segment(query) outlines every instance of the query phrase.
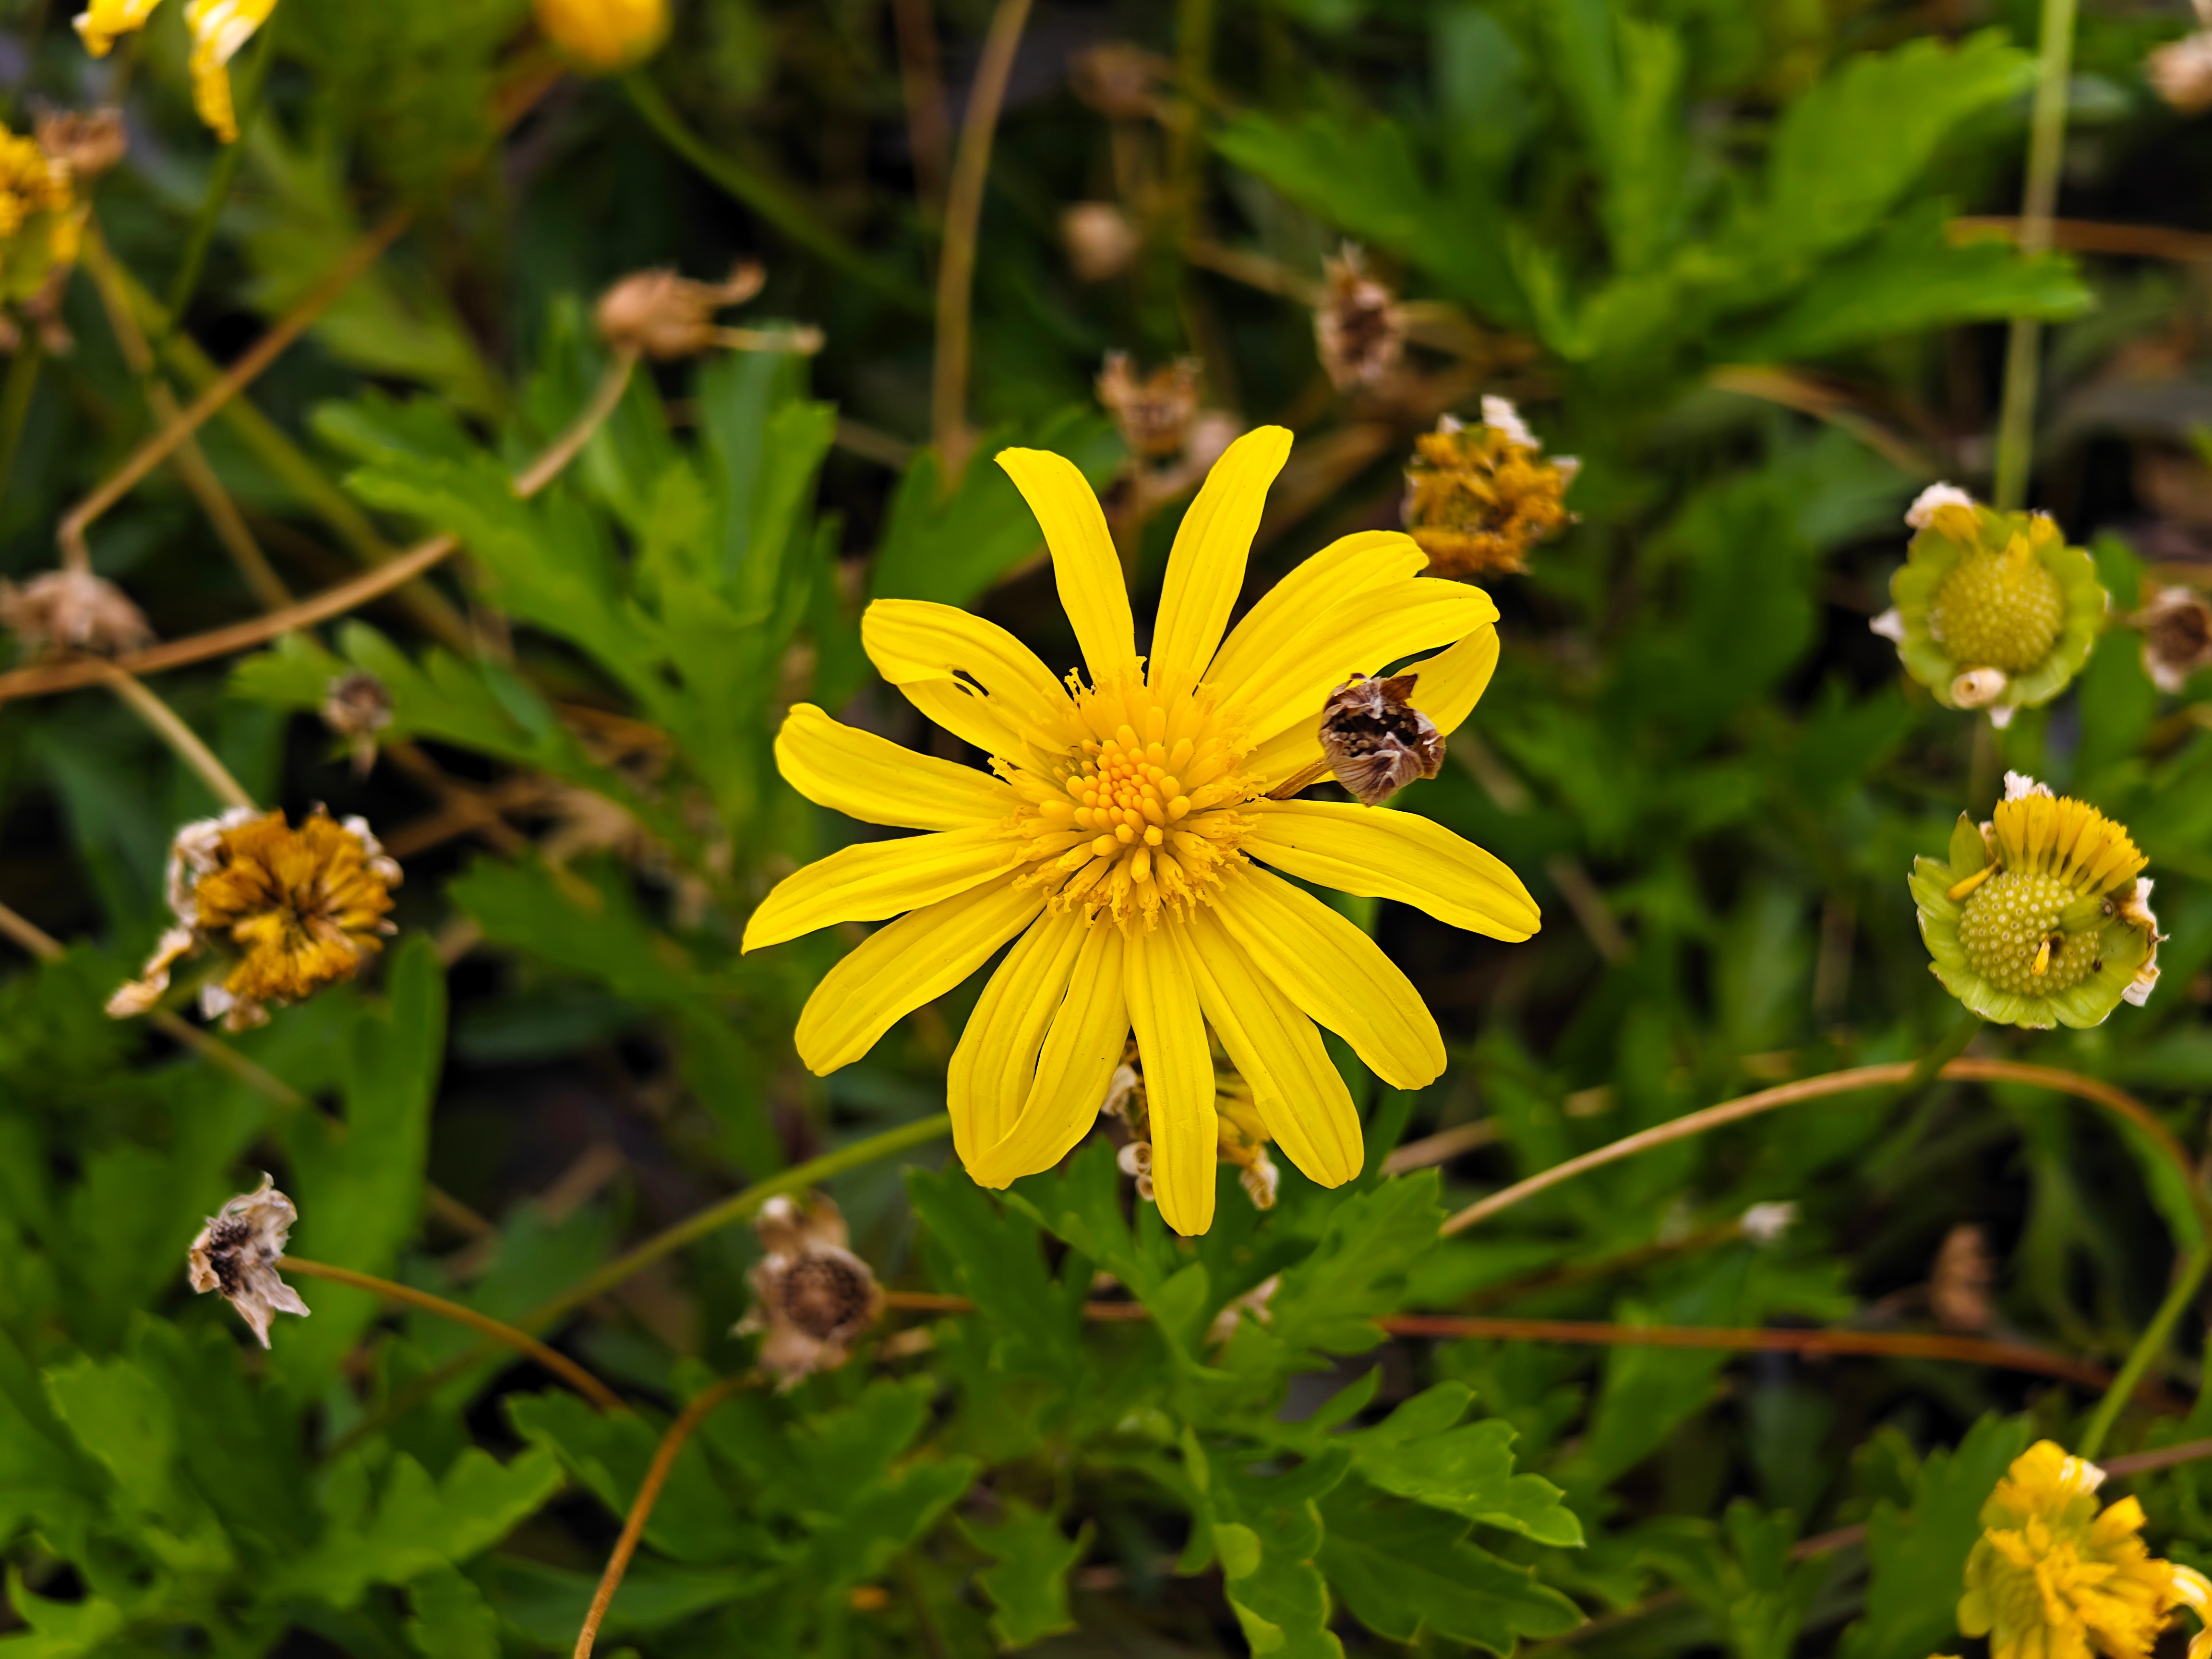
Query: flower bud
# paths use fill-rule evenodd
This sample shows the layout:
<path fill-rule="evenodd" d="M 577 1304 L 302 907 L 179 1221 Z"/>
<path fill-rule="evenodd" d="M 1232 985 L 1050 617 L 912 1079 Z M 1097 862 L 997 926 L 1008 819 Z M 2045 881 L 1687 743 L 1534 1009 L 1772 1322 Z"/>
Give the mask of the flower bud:
<path fill-rule="evenodd" d="M 669 30 L 668 0 L 533 0 L 537 21 L 544 35 L 566 55 L 587 70 L 610 73 L 629 68 L 653 54 Z"/>

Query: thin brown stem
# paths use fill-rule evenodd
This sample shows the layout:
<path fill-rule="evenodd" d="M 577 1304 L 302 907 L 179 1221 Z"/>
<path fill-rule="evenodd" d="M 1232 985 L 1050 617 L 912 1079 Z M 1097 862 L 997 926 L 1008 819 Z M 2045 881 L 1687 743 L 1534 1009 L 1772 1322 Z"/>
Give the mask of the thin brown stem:
<path fill-rule="evenodd" d="M 618 404 L 628 388 L 639 356 L 635 350 L 617 351 L 607 365 L 590 401 L 569 428 L 514 480 L 515 495 L 528 499 L 542 490 L 578 455 Z"/>
<path fill-rule="evenodd" d="M 589 1606 L 574 1650 L 574 1659 L 588 1659 L 612 1599 L 620 1584 L 678 1455 L 698 1425 L 714 1409 L 756 1380 L 750 1373 L 723 1377 L 695 1397 L 672 1423 L 656 1450 Z"/>
<path fill-rule="evenodd" d="M 561 1378 L 604 1413 L 623 1412 L 629 1408 L 611 1389 L 580 1364 L 521 1330 L 475 1310 L 407 1285 L 357 1271 L 287 1255 L 280 1259 L 278 1266 L 284 1270 L 357 1288 L 389 1300 L 410 1305 L 471 1328 L 529 1357 Z"/>
<path fill-rule="evenodd" d="M 129 492 L 203 424 L 260 374 L 379 258 L 410 222 L 412 211 L 402 209 L 356 243 L 316 286 L 180 415 L 143 446 L 61 521 L 56 535 L 65 567 L 89 571 L 89 551 L 85 538 L 89 526 Z"/>
<path fill-rule="evenodd" d="M 106 663 L 103 678 L 118 696 L 196 773 L 210 792 L 227 807 L 254 811 L 257 805 L 220 760 L 168 705 L 127 671 L 114 663 Z"/>
<path fill-rule="evenodd" d="M 964 114 L 947 197 L 945 242 L 939 264 L 936 310 L 936 343 L 932 397 L 932 432 L 948 489 L 963 471 L 972 439 L 966 424 L 974 277 L 980 222 L 995 130 L 1007 82 L 1032 0 L 999 0 L 989 26 Z"/>
<path fill-rule="evenodd" d="M 929 0 L 892 0 L 891 6 L 903 99 L 918 197 L 926 213 L 933 216 L 944 210 L 950 128 L 944 92 L 935 27 Z"/>

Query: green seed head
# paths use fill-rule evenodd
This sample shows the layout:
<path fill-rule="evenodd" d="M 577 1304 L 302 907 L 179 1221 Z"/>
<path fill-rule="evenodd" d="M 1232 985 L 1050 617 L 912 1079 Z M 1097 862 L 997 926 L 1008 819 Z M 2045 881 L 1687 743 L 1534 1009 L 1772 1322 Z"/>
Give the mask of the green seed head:
<path fill-rule="evenodd" d="M 1929 613 L 1929 629 L 1955 661 L 1970 665 L 1988 665 L 2018 674 L 2044 659 L 2057 639 L 2065 617 L 2065 597 L 2055 575 L 2038 559 L 1984 550 L 1962 561 L 1940 585 Z"/>
<path fill-rule="evenodd" d="M 2021 996 L 2046 996 L 2071 988 L 2094 971 L 2100 945 L 2095 927 L 2071 933 L 2065 929 L 2079 894 L 2056 874 L 2001 870 L 1974 890 L 1962 902 L 1958 926 L 1959 940 L 1972 969 L 1996 988 Z M 2040 957 L 2044 971 L 2035 972 Z"/>

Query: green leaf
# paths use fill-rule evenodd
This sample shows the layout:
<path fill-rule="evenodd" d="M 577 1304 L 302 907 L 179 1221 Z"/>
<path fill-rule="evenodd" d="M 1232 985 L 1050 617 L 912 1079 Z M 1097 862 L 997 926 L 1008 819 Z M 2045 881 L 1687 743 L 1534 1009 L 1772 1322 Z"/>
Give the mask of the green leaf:
<path fill-rule="evenodd" d="M 487 1558 L 471 1570 L 472 1576 L 501 1618 L 533 1642 L 555 1650 L 572 1647 L 597 1587 L 599 1572 L 572 1571 L 504 1553 Z M 700 1567 L 672 1564 L 647 1553 L 635 1558 L 602 1627 L 602 1637 L 628 1635 L 662 1629 L 757 1591 L 766 1575 L 740 1576 L 724 1565 Z"/>
<path fill-rule="evenodd" d="M 1050 1634 L 1077 1627 L 1068 1607 L 1066 1575 L 1085 1553 L 1091 1534 L 1087 1525 L 1073 1540 L 1065 1537 L 1054 1516 L 1009 1499 L 1003 1519 L 988 1528 L 962 1522 L 961 1532 L 994 1562 L 977 1575 L 977 1581 L 997 1610 L 991 1628 L 1002 1646 L 1018 1649 Z"/>
<path fill-rule="evenodd" d="M 1365 1352 L 1385 1337 L 1375 1318 L 1396 1310 L 1409 1267 L 1434 1248 L 1444 1212 L 1438 1200 L 1439 1178 L 1433 1169 L 1390 1180 L 1336 1205 L 1312 1254 L 1281 1274 L 1265 1324 L 1244 1321 L 1230 1343 L 1229 1358 L 1233 1366 L 1267 1352 L 1294 1356 L 1310 1350 L 1341 1354 Z"/>
<path fill-rule="evenodd" d="M 1560 1636 L 1583 1622 L 1581 1613 L 1567 1597 L 1538 1582 L 1532 1570 L 1508 1565 L 1466 1540 L 1469 1523 L 1425 1505 L 1392 1499 L 1354 1476 L 1322 1502 L 1328 1533 L 1319 1552 L 1322 1568 L 1352 1613 L 1372 1631 L 1399 1641 L 1412 1641 L 1421 1628 L 1503 1655 L 1512 1653 L 1519 1638 Z"/>
<path fill-rule="evenodd" d="M 640 1414 L 602 1414 L 570 1393 L 551 1392 L 533 1396 L 508 1396 L 505 1402 L 508 1419 L 524 1439 L 558 1457 L 562 1466 L 615 1517 L 625 1516 L 642 1481 L 665 1425 Z M 763 1551 L 764 1536 L 758 1526 L 745 1517 L 714 1473 L 699 1436 L 680 1450 L 645 1531 L 646 1541 L 656 1551 L 680 1563 L 727 1563 L 757 1559 Z"/>
<path fill-rule="evenodd" d="M 1343 1659 L 1342 1644 L 1328 1628 L 1328 1589 L 1312 1559 L 1322 1542 L 1319 1510 L 1310 1502 L 1257 1517 L 1257 1526 L 1221 1521 L 1213 1528 L 1228 1598 L 1254 1655 L 1284 1659 Z"/>
<path fill-rule="evenodd" d="M 1980 1509 L 2013 1460 L 2027 1449 L 2033 1430 L 2027 1419 L 1990 1416 L 1978 1419 L 1955 1450 L 1932 1453 L 1918 1470 L 1914 1500 L 1908 1510 L 1886 1500 L 1877 1505 L 1869 1524 L 1868 1552 L 1869 1575 L 1863 1617 L 1847 1630 L 1838 1650 L 1840 1659 L 1889 1659 L 1938 1650 L 1953 1643 L 1966 1558 L 1980 1531 Z"/>
<path fill-rule="evenodd" d="M 1541 1544 L 1577 1547 L 1583 1541 L 1580 1521 L 1562 1504 L 1560 1490 L 1535 1474 L 1513 1474 L 1513 1428 L 1502 1419 L 1461 1425 L 1474 1395 L 1464 1384 L 1447 1381 L 1402 1403 L 1381 1424 L 1344 1437 L 1353 1452 L 1355 1469 L 1370 1483 L 1385 1492 L 1522 1534 Z"/>
<path fill-rule="evenodd" d="M 990 1331 L 998 1364 L 1010 1372 L 1071 1376 L 1081 1362 L 1079 1296 L 1087 1286 L 1077 1285 L 1073 1295 L 1050 1276 L 1042 1256 L 1037 1230 L 1029 1216 L 995 1206 L 963 1172 L 908 1170 L 906 1181 L 915 1212 L 951 1266 L 950 1278 L 940 1275 L 942 1289 L 970 1297 Z"/>
<path fill-rule="evenodd" d="M 500 1659 L 499 1617 L 472 1582 L 452 1567 L 437 1567 L 418 1576 L 409 1583 L 408 1593 L 412 1612 L 405 1625 L 410 1641 L 426 1659 Z"/>

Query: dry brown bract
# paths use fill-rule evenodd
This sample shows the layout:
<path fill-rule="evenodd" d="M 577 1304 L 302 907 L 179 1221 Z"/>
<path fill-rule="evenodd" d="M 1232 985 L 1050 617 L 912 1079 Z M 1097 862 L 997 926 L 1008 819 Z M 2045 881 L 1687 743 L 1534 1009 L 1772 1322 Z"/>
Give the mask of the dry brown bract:
<path fill-rule="evenodd" d="M 188 1250 L 190 1284 L 198 1293 L 217 1290 L 246 1322 L 264 1350 L 270 1346 L 269 1328 L 275 1312 L 306 1316 L 311 1312 L 295 1289 L 281 1279 L 276 1268 L 298 1212 L 287 1195 L 273 1188 L 273 1177 L 264 1173 L 260 1188 L 228 1200 L 217 1215 L 210 1218 Z"/>
<path fill-rule="evenodd" d="M 28 654 L 40 654 L 74 649 L 110 656 L 150 645 L 155 635 L 140 610 L 115 586 L 86 571 L 60 569 L 44 573 L 20 586 L 0 580 L 0 622 L 15 634 Z"/>
<path fill-rule="evenodd" d="M 729 340 L 732 335 L 714 323 L 714 313 L 754 297 L 764 284 L 764 272 L 757 264 L 743 263 L 720 284 L 692 281 L 665 267 L 636 273 L 618 281 L 602 295 L 595 312 L 596 326 L 611 347 L 663 361 L 694 356 Z M 797 329 L 786 337 L 787 349 L 804 351 L 819 349 L 818 332 Z"/>
<path fill-rule="evenodd" d="M 2144 605 L 2128 620 L 2142 631 L 2142 661 L 2146 673 L 2161 691 L 2178 695 L 2192 675 L 2212 664 L 2212 606 L 2198 593 L 2186 587 L 2162 586 L 2150 590 Z"/>
<path fill-rule="evenodd" d="M 33 135 L 39 149 L 50 159 L 65 165 L 74 182 L 83 184 L 112 169 L 125 157 L 128 148 L 127 133 L 120 110 L 105 106 L 84 111 L 42 110 L 34 117 Z"/>
<path fill-rule="evenodd" d="M 1436 776 L 1445 754 L 1445 740 L 1431 720 L 1409 702 L 1419 676 L 1409 674 L 1387 678 L 1357 678 L 1335 690 L 1324 705 L 1321 729 L 1322 746 L 1336 780 L 1364 805 L 1375 806 L 1413 781 Z"/>
<path fill-rule="evenodd" d="M 1430 555 L 1431 569 L 1443 576 L 1468 577 L 1524 572 L 1529 549 L 1574 520 L 1562 500 L 1580 468 L 1574 457 L 1543 459 L 1538 441 L 1506 398 L 1485 397 L 1481 424 L 1469 427 L 1446 415 L 1435 431 L 1417 437 L 1417 456 L 1407 472 L 1402 514 L 1407 532 Z"/>
<path fill-rule="evenodd" d="M 1376 386 L 1401 363 L 1407 334 L 1404 314 L 1393 291 L 1368 271 L 1362 250 L 1347 245 L 1337 258 L 1325 261 L 1326 292 L 1315 313 L 1316 349 L 1323 370 L 1337 389 Z"/>
<path fill-rule="evenodd" d="M 788 1389 L 809 1375 L 840 1366 L 849 1357 L 849 1346 L 875 1322 L 882 1310 L 883 1294 L 868 1264 L 849 1250 L 848 1230 L 835 1204 L 822 1196 L 804 1206 L 780 1195 L 765 1203 L 753 1224 L 769 1254 L 748 1274 L 756 1304 L 736 1328 L 736 1334 L 766 1333 L 758 1357 L 761 1367 L 780 1376 L 779 1388 Z"/>
<path fill-rule="evenodd" d="M 162 935 L 141 977 L 121 987 L 106 1004 L 109 1015 L 122 1018 L 150 1012 L 167 988 L 177 960 L 210 947 L 232 960 L 228 974 L 201 991 L 202 1012 L 236 1031 L 264 1022 L 270 1005 L 289 1006 L 351 975 L 394 929 L 386 918 L 401 872 L 360 817 L 335 822 L 319 805 L 294 830 L 280 811 L 264 814 L 246 807 L 185 825 L 173 841 L 167 893 L 177 924 Z"/>
<path fill-rule="evenodd" d="M 1960 1224 L 1948 1231 L 1932 1267 L 1928 1290 L 1929 1305 L 1936 1322 L 1947 1330 L 1978 1334 L 1990 1329 L 1993 1317 L 1991 1295 L 1996 1275 L 1984 1231 L 1973 1224 Z"/>

